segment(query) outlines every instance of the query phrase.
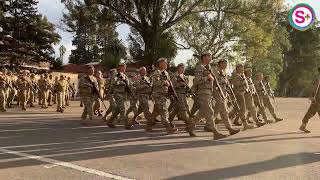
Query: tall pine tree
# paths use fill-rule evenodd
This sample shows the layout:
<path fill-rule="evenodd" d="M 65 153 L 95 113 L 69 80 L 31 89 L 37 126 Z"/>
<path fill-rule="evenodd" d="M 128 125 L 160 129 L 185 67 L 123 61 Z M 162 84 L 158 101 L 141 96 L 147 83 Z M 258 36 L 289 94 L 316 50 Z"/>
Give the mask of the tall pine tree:
<path fill-rule="evenodd" d="M 37 10 L 37 5 L 38 1 L 34 0 L 4 0 L 2 3 L 3 15 L 0 19 L 0 24 L 2 24 L 3 31 L 0 34 L 0 50 L 1 60 L 8 63 L 12 66 L 15 65 L 19 65 L 25 63 L 30 63 L 44 61 L 49 61 L 53 60 L 54 48 L 53 50 L 52 44 L 59 42 L 60 38 L 58 34 L 54 32 L 55 28 L 53 24 L 49 22 L 46 18 L 39 14 Z"/>

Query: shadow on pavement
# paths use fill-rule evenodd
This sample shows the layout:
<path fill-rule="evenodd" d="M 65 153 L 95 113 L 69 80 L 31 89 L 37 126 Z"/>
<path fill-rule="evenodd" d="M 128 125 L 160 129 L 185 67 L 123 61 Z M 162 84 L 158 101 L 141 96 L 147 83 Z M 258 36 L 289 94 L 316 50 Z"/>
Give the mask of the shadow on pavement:
<path fill-rule="evenodd" d="M 237 177 L 250 175 L 263 172 L 284 168 L 308 164 L 320 161 L 320 156 L 312 153 L 300 153 L 296 154 L 292 154 L 280 156 L 276 158 L 265 161 L 247 164 L 236 166 L 219 169 L 208 171 L 199 172 L 171 178 L 168 178 L 168 180 L 185 180 L 206 179 L 210 180 L 215 179 L 215 180 L 220 179 L 236 178 Z"/>

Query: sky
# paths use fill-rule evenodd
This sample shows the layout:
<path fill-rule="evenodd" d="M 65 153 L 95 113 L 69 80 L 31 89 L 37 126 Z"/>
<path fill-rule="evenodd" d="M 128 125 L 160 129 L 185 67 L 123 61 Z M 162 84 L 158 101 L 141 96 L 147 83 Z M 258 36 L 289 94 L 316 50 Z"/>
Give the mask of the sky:
<path fill-rule="evenodd" d="M 57 26 L 62 23 L 61 22 L 61 18 L 64 10 L 64 6 L 61 2 L 61 0 L 39 0 L 38 7 L 39 12 L 47 17 L 49 21 L 53 23 Z M 75 48 L 72 45 L 73 34 L 65 32 L 59 28 L 58 27 L 56 31 L 60 34 L 61 38 L 61 40 L 60 44 L 56 45 L 55 44 L 56 53 L 58 53 L 58 49 L 61 45 L 65 46 L 67 50 L 66 54 L 64 58 L 64 63 L 68 63 L 68 58 L 71 53 L 71 50 Z M 306 3 L 312 6 L 316 12 L 316 16 L 320 19 L 320 5 L 319 0 L 286 0 L 286 4 L 287 3 L 291 6 L 292 6 L 299 3 Z M 174 60 L 175 64 L 182 63 L 186 63 L 186 61 L 192 57 L 193 53 L 191 50 L 180 50 L 179 49 L 178 54 Z M 127 38 L 130 31 L 128 26 L 126 25 L 121 25 L 117 27 L 117 31 L 119 34 L 119 38 L 123 41 L 126 46 L 127 44 Z"/>

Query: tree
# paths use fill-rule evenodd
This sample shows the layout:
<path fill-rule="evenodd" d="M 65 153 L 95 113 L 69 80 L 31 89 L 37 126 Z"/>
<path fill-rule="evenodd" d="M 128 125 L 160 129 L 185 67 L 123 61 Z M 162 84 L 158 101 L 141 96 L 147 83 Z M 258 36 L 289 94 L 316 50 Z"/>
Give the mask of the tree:
<path fill-rule="evenodd" d="M 54 48 L 53 50 L 52 44 L 59 42 L 60 36 L 54 32 L 55 28 L 53 24 L 48 21 L 46 17 L 42 17 L 42 15 L 38 14 L 36 6 L 38 2 L 35 0 L 24 1 L 12 0 L 4 0 L 2 6 L 4 11 L 2 16 L 0 19 L 3 30 L 0 34 L 0 40 L 3 42 L 0 46 L 0 54 L 3 61 L 8 62 L 12 65 L 18 65 L 24 63 L 29 63 L 43 61 L 49 61 L 53 60 Z"/>
<path fill-rule="evenodd" d="M 125 57 L 125 48 L 122 43 L 118 38 L 118 34 L 115 29 L 116 28 L 115 24 L 111 22 L 106 20 L 109 16 L 109 12 L 101 10 L 99 6 L 93 1 L 83 1 L 61 0 L 65 5 L 68 12 L 64 14 L 62 20 L 65 25 L 65 30 L 75 34 L 75 37 L 72 42 L 76 49 L 71 51 L 71 55 L 69 59 L 69 63 L 81 64 L 85 64 L 91 62 L 101 62 L 108 68 L 114 66 L 111 64 L 117 63 L 120 59 Z"/>
<path fill-rule="evenodd" d="M 170 29 L 190 15 L 208 11 L 216 11 L 218 10 L 211 6 L 214 0 L 175 0 L 165 1 L 159 0 L 139 1 L 125 0 L 121 1 L 117 0 L 98 0 L 98 3 L 103 6 L 104 10 L 112 13 L 108 20 L 118 23 L 125 23 L 134 29 L 140 35 L 143 42 L 143 58 L 142 65 L 151 66 L 159 56 L 163 56 L 163 54 L 158 55 L 158 50 L 161 49 L 163 34 L 168 33 Z M 232 11 L 238 8 L 236 5 L 235 7 L 223 9 L 225 11 Z"/>

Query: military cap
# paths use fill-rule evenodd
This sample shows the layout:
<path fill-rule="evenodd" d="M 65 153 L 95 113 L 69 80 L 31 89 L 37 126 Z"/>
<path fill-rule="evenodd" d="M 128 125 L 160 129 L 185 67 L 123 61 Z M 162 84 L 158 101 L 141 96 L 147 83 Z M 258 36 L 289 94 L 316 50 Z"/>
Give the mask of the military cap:
<path fill-rule="evenodd" d="M 223 59 L 218 59 L 217 63 L 226 62 L 227 62 L 227 60 L 222 58 Z"/>
<path fill-rule="evenodd" d="M 177 68 L 181 67 L 185 67 L 186 66 L 182 63 L 181 63 L 177 65 Z"/>
<path fill-rule="evenodd" d="M 247 68 L 246 67 L 245 72 L 252 72 L 252 68 Z"/>
<path fill-rule="evenodd" d="M 123 62 L 121 62 L 118 64 L 118 68 L 120 66 L 125 66 L 127 65 Z"/>
<path fill-rule="evenodd" d="M 205 56 L 211 56 L 211 53 L 209 52 L 203 52 L 205 53 L 201 53 L 200 57 L 201 59 Z"/>
<path fill-rule="evenodd" d="M 163 61 L 166 63 L 168 63 L 167 58 L 159 58 L 157 61 L 157 63 L 159 63 Z"/>

